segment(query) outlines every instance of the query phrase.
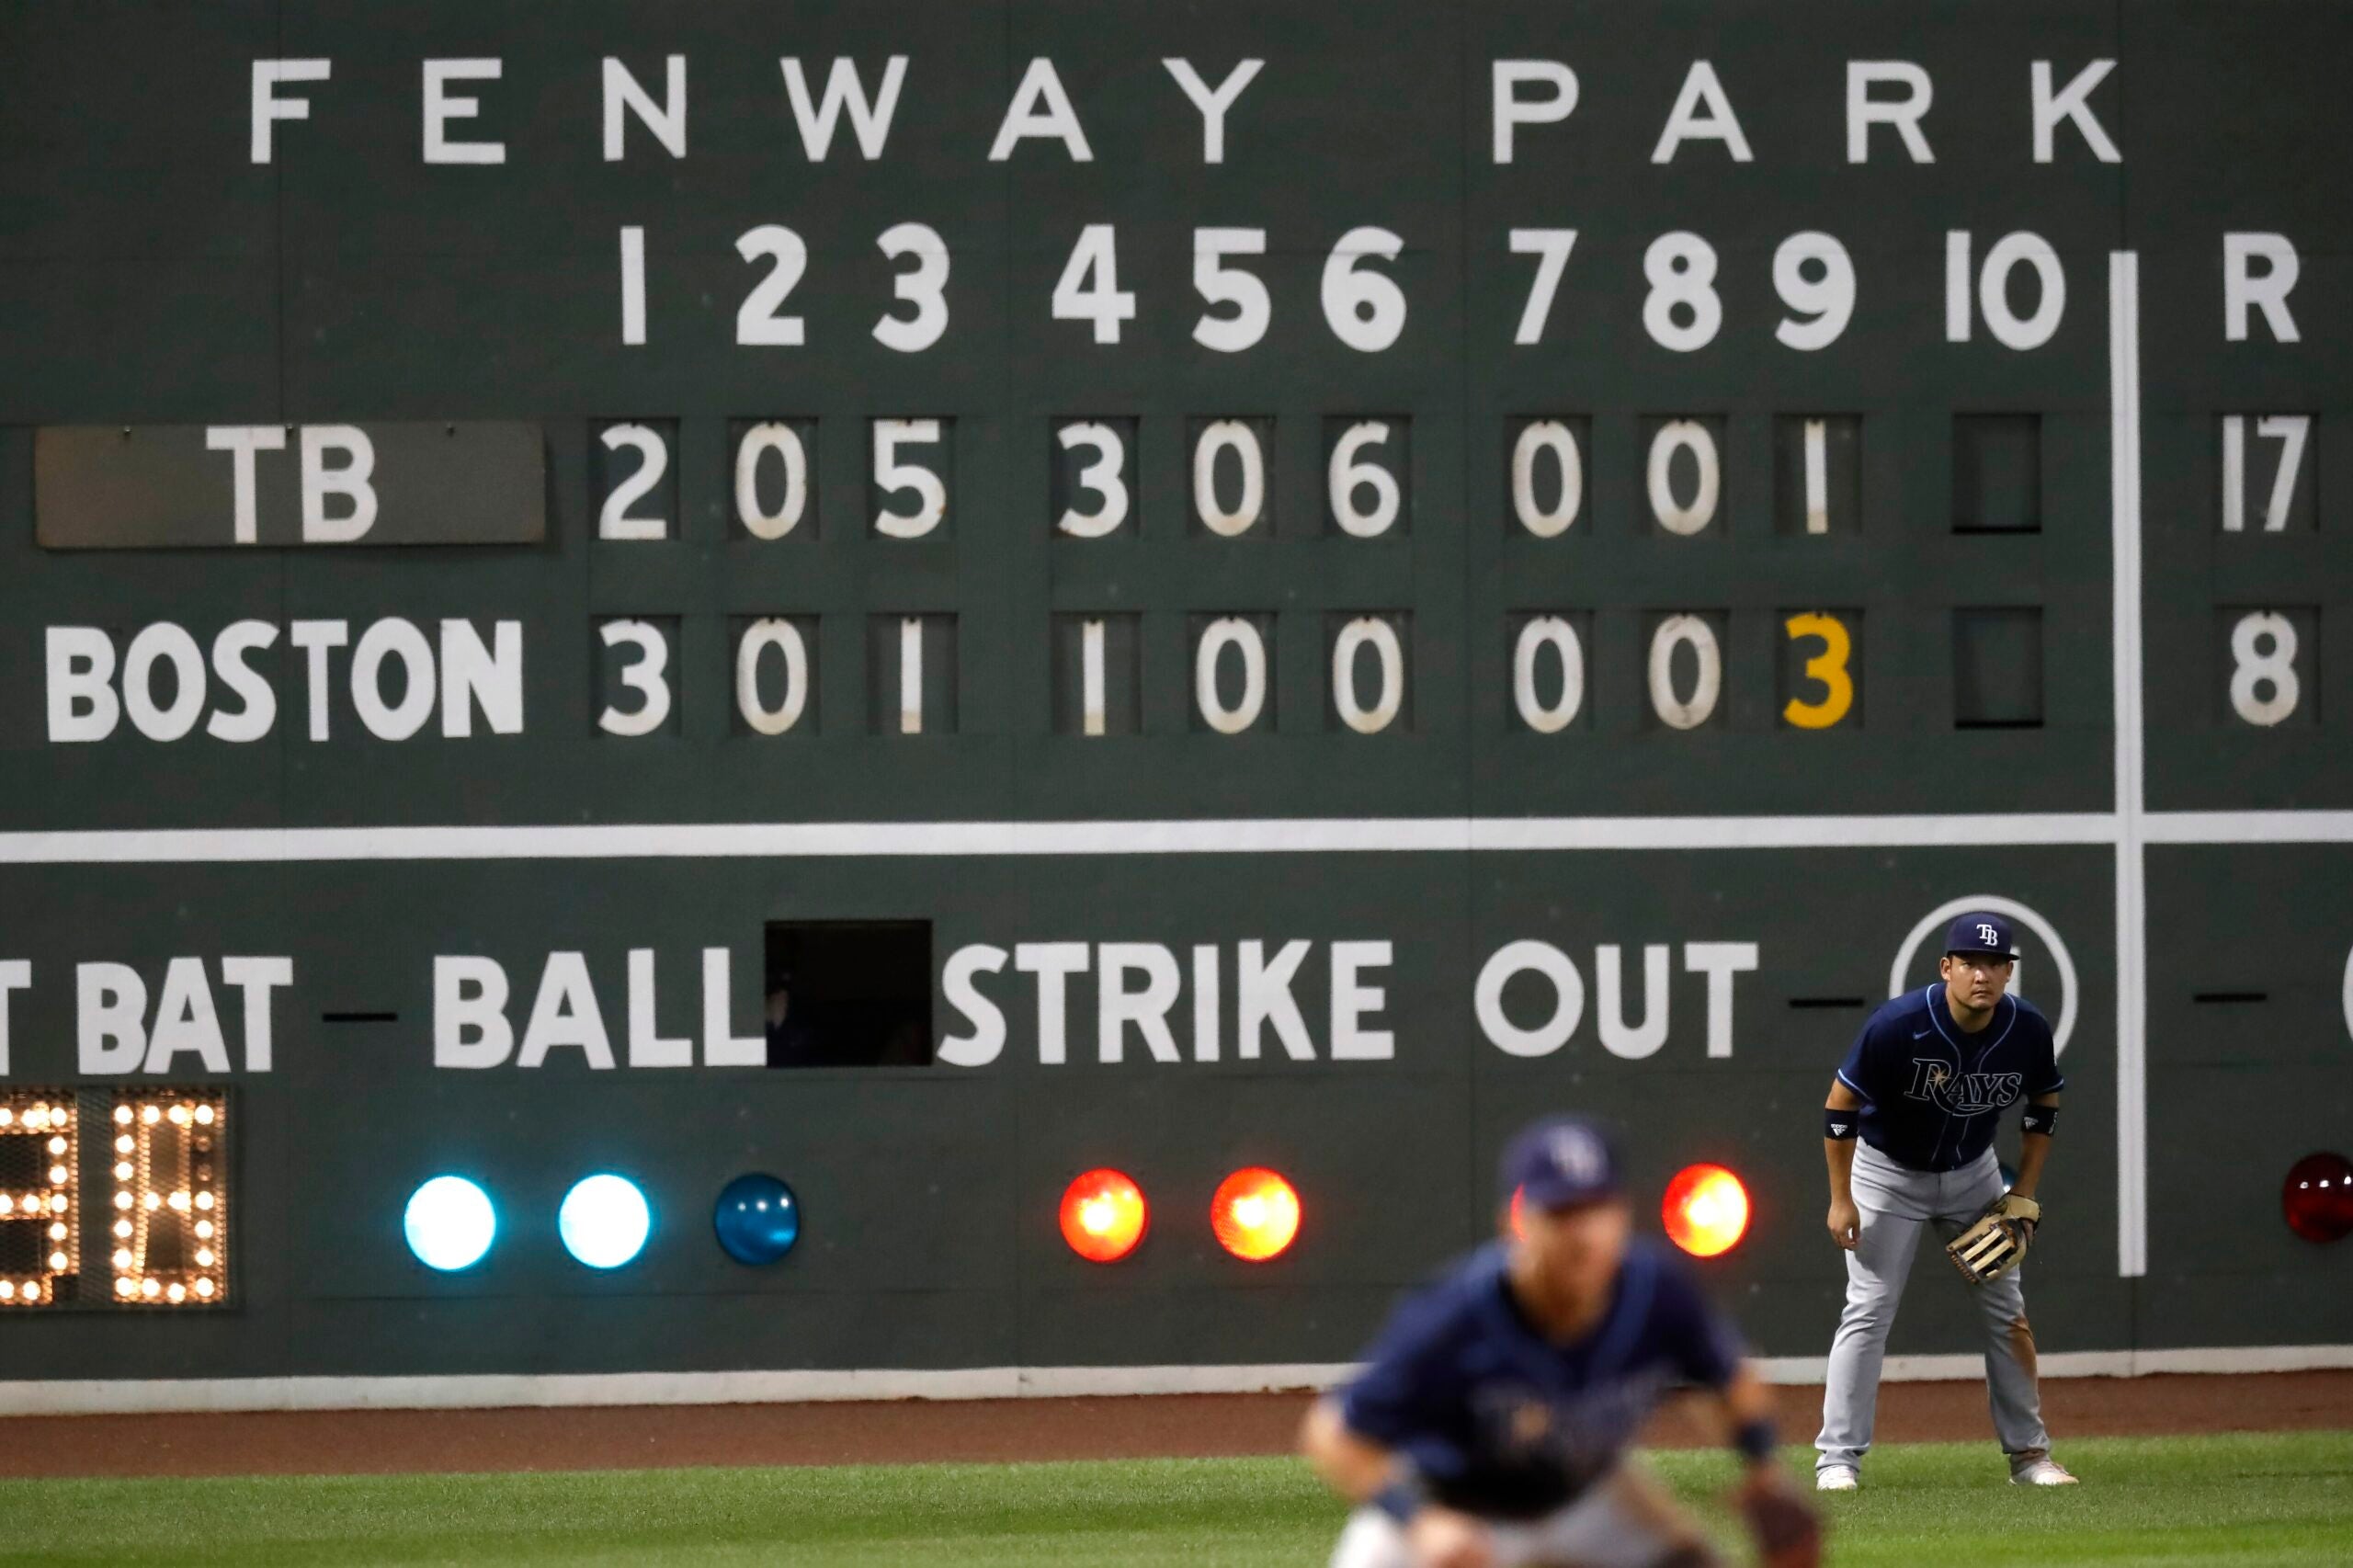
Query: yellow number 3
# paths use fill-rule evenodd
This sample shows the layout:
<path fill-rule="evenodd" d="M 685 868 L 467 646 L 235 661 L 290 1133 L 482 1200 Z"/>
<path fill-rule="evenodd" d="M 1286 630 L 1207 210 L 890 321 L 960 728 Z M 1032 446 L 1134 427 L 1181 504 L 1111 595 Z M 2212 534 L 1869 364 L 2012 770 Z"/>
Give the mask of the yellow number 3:
<path fill-rule="evenodd" d="M 1809 703 L 1791 699 L 1784 707 L 1783 719 L 1795 727 L 1822 730 L 1841 722 L 1852 707 L 1855 687 L 1847 665 L 1852 642 L 1846 624 L 1835 617 L 1818 612 L 1789 616 L 1784 625 L 1790 640 L 1819 639 L 1824 645 L 1823 652 L 1806 661 L 1804 676 L 1824 686 L 1824 697 L 1818 702 Z"/>

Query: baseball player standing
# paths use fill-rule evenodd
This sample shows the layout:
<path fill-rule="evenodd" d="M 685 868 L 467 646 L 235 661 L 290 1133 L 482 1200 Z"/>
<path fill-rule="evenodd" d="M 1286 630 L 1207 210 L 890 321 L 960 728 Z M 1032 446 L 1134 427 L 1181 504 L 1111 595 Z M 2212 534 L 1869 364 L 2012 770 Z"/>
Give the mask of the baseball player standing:
<path fill-rule="evenodd" d="M 1890 1000 L 1868 1020 L 1836 1076 L 1825 1105 L 1824 1131 L 1830 1193 L 1827 1228 L 1847 1256 L 1848 1293 L 1829 1358 L 1816 1473 L 1819 1491 L 1852 1491 L 1870 1441 L 1885 1346 L 1924 1226 L 1934 1224 L 1977 1294 L 1986 1338 L 1984 1358 L 1994 1426 L 2017 1484 L 2065 1485 L 2076 1479 L 2051 1459 L 2040 1406 L 2035 1348 L 2017 1267 L 2040 1214 L 2034 1197 L 2049 1153 L 2063 1079 L 2048 1020 L 2030 1003 L 2006 994 L 2018 955 L 2012 927 L 2000 915 L 1972 912 L 1949 926 L 1938 983 Z M 1993 1143 L 2003 1108 L 2025 1098 L 2018 1177 L 2006 1195 Z"/>
<path fill-rule="evenodd" d="M 1310 1411 L 1301 1441 L 1317 1473 L 1358 1507 L 1331 1558 L 1333 1568 L 1701 1568 L 1720 1562 L 1696 1524 L 1624 1450 L 1670 1384 L 1693 1383 L 1716 1395 L 1749 1466 L 1737 1496 L 1770 1568 L 1813 1568 L 1821 1539 L 1812 1510 L 1775 1463 L 1770 1397 L 1684 1265 L 1659 1245 L 1635 1240 L 1608 1143 L 1590 1123 L 1564 1118 L 1537 1122 L 1516 1138 L 1504 1157 L 1502 1235 L 1400 1306 L 1358 1379 Z M 1519 1234 L 1513 1236 L 1509 1205 L 1521 1195 Z"/>

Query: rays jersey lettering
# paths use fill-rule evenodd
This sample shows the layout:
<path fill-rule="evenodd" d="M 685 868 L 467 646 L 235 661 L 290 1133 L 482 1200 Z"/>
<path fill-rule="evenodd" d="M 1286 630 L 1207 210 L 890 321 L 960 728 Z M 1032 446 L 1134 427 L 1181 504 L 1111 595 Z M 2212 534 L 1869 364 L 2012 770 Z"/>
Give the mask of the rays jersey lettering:
<path fill-rule="evenodd" d="M 2030 1002 L 2009 995 L 2000 999 L 1984 1028 L 1972 1032 L 1960 1028 L 1940 983 L 1893 998 L 1868 1019 L 1838 1071 L 1839 1080 L 1864 1101 L 1859 1119 L 1859 1138 L 1886 1157 L 1914 1169 L 1938 1172 L 1959 1169 L 1983 1158 L 1990 1148 L 2006 1106 L 2063 1088 L 2050 1023 Z"/>
<path fill-rule="evenodd" d="M 1339 1394 L 1342 1417 L 1353 1432 L 1404 1457 L 1442 1503 L 1485 1517 L 1530 1519 L 1568 1504 L 1610 1471 L 1668 1386 L 1686 1382 L 1720 1390 L 1734 1376 L 1741 1352 L 1729 1324 L 1714 1311 L 1684 1265 L 1655 1244 L 1639 1240 L 1631 1246 L 1601 1322 L 1582 1339 L 1566 1345 L 1552 1341 L 1529 1321 L 1510 1293 L 1506 1249 L 1499 1243 L 1480 1250 L 1404 1302 L 1368 1355 L 1365 1370 Z"/>
<path fill-rule="evenodd" d="M 1629 1430 L 1637 1429 L 1665 1391 L 1668 1378 L 1654 1367 L 1630 1378 L 1604 1382 L 1561 1397 L 1529 1383 L 1503 1383 L 1472 1389 L 1470 1403 L 1483 1445 L 1515 1467 L 1550 1468 L 1587 1484 L 1614 1464 Z"/>
<path fill-rule="evenodd" d="M 2024 1074 L 2018 1072 L 1988 1073 L 1955 1073 L 1949 1060 L 1914 1058 L 1914 1079 L 1905 1092 L 1907 1097 L 1933 1104 L 1951 1116 L 1972 1116 L 2002 1108 L 2018 1099 Z"/>

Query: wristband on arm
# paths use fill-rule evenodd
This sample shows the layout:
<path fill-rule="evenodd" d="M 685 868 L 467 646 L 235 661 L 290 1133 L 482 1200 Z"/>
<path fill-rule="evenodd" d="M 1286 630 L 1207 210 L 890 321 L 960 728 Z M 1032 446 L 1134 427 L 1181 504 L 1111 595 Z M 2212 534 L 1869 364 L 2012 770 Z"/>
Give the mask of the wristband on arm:
<path fill-rule="evenodd" d="M 1407 1526 L 1429 1500 L 1426 1491 L 1416 1476 L 1402 1471 L 1389 1481 L 1369 1499 L 1370 1506 L 1391 1517 L 1401 1528 Z"/>
<path fill-rule="evenodd" d="M 1824 1138 L 1829 1141 L 1851 1141 L 1859 1138 L 1860 1109 L 1836 1109 L 1824 1108 Z"/>
<path fill-rule="evenodd" d="M 2058 1107 L 2029 1104 L 2022 1112 L 2021 1126 L 2022 1132 L 2051 1136 L 2054 1133 Z"/>
<path fill-rule="evenodd" d="M 1776 1447 L 1776 1427 L 1769 1417 L 1760 1417 L 1737 1426 L 1733 1436 L 1732 1446 L 1752 1463 L 1763 1463 L 1772 1459 Z"/>

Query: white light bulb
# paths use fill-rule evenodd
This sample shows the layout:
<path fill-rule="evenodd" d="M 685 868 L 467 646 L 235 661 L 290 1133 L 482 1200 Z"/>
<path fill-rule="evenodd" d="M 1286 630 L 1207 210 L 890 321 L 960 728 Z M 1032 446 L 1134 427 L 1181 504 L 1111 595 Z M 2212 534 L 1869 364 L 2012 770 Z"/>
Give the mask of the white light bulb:
<path fill-rule="evenodd" d="M 0 1107 L 0 1127 L 5 1127 L 13 1124 L 15 1118 L 15 1111 L 9 1108 Z"/>
<path fill-rule="evenodd" d="M 196 1121 L 202 1125 L 210 1125 L 215 1119 L 215 1108 L 209 1105 L 199 1105 L 194 1113 Z"/>
<path fill-rule="evenodd" d="M 195 1202 L 198 1209 L 203 1210 L 210 1210 L 214 1206 L 214 1197 L 210 1191 L 200 1191 L 196 1196 Z"/>
<path fill-rule="evenodd" d="M 70 1173 L 64 1165 L 51 1165 L 50 1172 L 50 1180 L 52 1185 L 63 1185 L 68 1180 Z"/>
<path fill-rule="evenodd" d="M 184 1301 L 186 1297 L 186 1291 L 184 1286 L 175 1283 L 167 1289 L 166 1297 L 172 1303 L 178 1303 Z"/>
<path fill-rule="evenodd" d="M 195 1261 L 199 1267 L 210 1267 L 214 1262 L 214 1254 L 208 1248 L 199 1248 L 195 1255 Z"/>
<path fill-rule="evenodd" d="M 50 1259 L 50 1267 L 52 1271 L 63 1272 L 66 1269 L 70 1259 L 63 1251 L 51 1253 Z"/>
<path fill-rule="evenodd" d="M 114 1114 L 114 1119 L 119 1124 L 128 1124 L 133 1120 L 133 1113 L 130 1106 L 117 1106 Z"/>
<path fill-rule="evenodd" d="M 135 1140 L 131 1134 L 124 1134 L 117 1138 L 115 1147 L 118 1153 L 125 1154 L 132 1153 L 135 1146 Z"/>
<path fill-rule="evenodd" d="M 162 1199 L 160 1194 L 151 1191 L 144 1195 L 144 1206 L 151 1210 L 161 1207 Z"/>
<path fill-rule="evenodd" d="M 116 1285 L 117 1294 L 126 1296 L 135 1293 L 137 1288 L 135 1280 L 128 1277 L 117 1278 Z"/>
<path fill-rule="evenodd" d="M 69 1233 L 68 1226 L 61 1222 L 53 1224 L 50 1227 L 49 1234 L 53 1241 L 63 1241 L 66 1239 Z"/>
<path fill-rule="evenodd" d="M 119 1162 L 113 1167 L 113 1173 L 117 1180 L 127 1181 L 132 1178 L 134 1172 L 133 1166 L 128 1162 Z"/>
<path fill-rule="evenodd" d="M 152 1278 L 142 1279 L 140 1288 L 142 1294 L 151 1298 L 159 1295 L 161 1291 L 160 1282 Z"/>
<path fill-rule="evenodd" d="M 199 1239 L 210 1239 L 214 1233 L 214 1225 L 210 1220 L 199 1220 L 194 1226 L 195 1233 Z"/>
<path fill-rule="evenodd" d="M 195 1284 L 195 1290 L 199 1297 L 210 1298 L 214 1292 L 213 1281 L 208 1278 L 199 1278 Z"/>
<path fill-rule="evenodd" d="M 132 1255 L 129 1249 L 119 1249 L 113 1255 L 112 1261 L 117 1272 L 127 1272 L 132 1267 Z"/>
<path fill-rule="evenodd" d="M 611 1268 L 625 1265 L 639 1255 L 650 1235 L 653 1215 L 642 1190 L 624 1177 L 608 1172 L 582 1178 L 566 1195 L 558 1210 L 558 1230 L 564 1247 L 575 1260 L 594 1268 Z"/>
<path fill-rule="evenodd" d="M 50 1153 L 54 1155 L 63 1155 L 67 1150 L 67 1141 L 62 1136 L 56 1136 L 50 1140 L 47 1146 Z"/>
<path fill-rule="evenodd" d="M 161 1119 L 160 1108 L 153 1105 L 149 1105 L 142 1108 L 141 1119 L 145 1124 L 153 1124 Z"/>
<path fill-rule="evenodd" d="M 127 1238 L 132 1234 L 133 1228 L 132 1221 L 127 1218 L 119 1220 L 114 1223 L 114 1233 L 119 1237 Z"/>

